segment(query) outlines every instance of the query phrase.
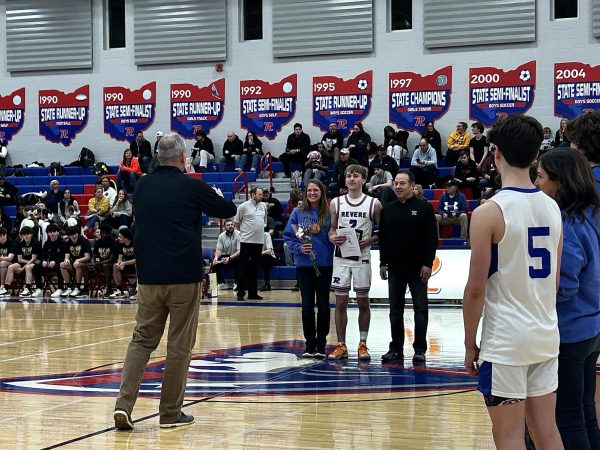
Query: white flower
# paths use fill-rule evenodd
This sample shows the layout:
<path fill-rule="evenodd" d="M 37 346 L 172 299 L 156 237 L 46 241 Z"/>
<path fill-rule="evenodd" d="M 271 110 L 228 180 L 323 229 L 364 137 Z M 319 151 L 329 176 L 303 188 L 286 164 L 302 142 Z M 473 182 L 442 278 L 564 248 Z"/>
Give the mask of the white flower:
<path fill-rule="evenodd" d="M 302 240 L 304 238 L 305 234 L 304 229 L 299 227 L 295 234 L 296 237 L 300 240 Z"/>

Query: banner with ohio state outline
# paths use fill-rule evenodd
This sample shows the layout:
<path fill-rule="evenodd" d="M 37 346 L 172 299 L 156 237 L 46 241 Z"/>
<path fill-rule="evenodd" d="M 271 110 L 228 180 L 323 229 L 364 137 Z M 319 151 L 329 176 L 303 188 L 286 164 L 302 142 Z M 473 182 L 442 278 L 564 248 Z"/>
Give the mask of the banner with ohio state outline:
<path fill-rule="evenodd" d="M 600 110 L 600 66 L 592 66 L 579 62 L 554 63 L 554 92 L 555 96 L 554 100 L 555 116 L 571 119 L 585 112 Z"/>
<path fill-rule="evenodd" d="M 171 130 L 176 132 L 186 138 L 194 138 L 197 130 L 202 129 L 208 134 L 216 126 L 220 123 L 223 117 L 225 97 L 225 79 L 221 78 L 204 87 L 186 83 L 171 84 Z"/>
<path fill-rule="evenodd" d="M 286 124 L 292 120 L 296 111 L 297 87 L 297 74 L 293 74 L 273 84 L 260 80 L 240 80 L 240 101 L 241 127 L 249 131 L 253 131 L 260 136 L 266 136 L 269 140 L 273 140 Z"/>
<path fill-rule="evenodd" d="M 423 75 L 412 72 L 399 72 L 389 73 L 389 121 L 404 130 L 421 132 L 427 122 L 438 120 L 446 114 L 450 107 L 452 86 L 452 66 L 447 66 L 429 75 Z"/>
<path fill-rule="evenodd" d="M 89 109 L 89 84 L 79 88 L 72 92 L 68 93 L 53 89 L 39 90 L 38 95 L 39 121 L 39 134 L 49 141 L 55 143 L 61 143 L 66 147 L 71 145 L 72 141 L 76 138 L 77 134 L 83 130 L 88 123 Z"/>
<path fill-rule="evenodd" d="M 146 130 L 151 126 L 155 118 L 156 100 L 156 82 L 150 82 L 138 89 L 133 91 L 127 88 L 119 86 L 103 87 L 104 111 L 104 132 L 109 135 L 114 139 L 121 141 L 131 141 L 137 132 Z"/>
<path fill-rule="evenodd" d="M 350 130 L 357 121 L 362 121 L 369 113 L 371 105 L 373 70 L 362 73 L 352 79 L 346 80 L 333 76 L 313 76 L 313 125 L 319 127 L 321 131 L 328 131 L 330 122 L 336 122 L 337 128 L 343 136 L 347 136 Z"/>
<path fill-rule="evenodd" d="M 512 70 L 505 71 L 494 67 L 487 67 L 469 68 L 469 93 L 470 119 L 477 121 L 486 126 L 491 126 L 499 119 L 511 114 L 524 114 L 532 107 L 535 95 L 536 79 L 536 61 L 530 61 Z"/>
<path fill-rule="evenodd" d="M 25 117 L 25 88 L 23 87 L 14 91 L 6 96 L 0 96 L 0 140 L 8 142 L 20 131 L 23 126 Z"/>

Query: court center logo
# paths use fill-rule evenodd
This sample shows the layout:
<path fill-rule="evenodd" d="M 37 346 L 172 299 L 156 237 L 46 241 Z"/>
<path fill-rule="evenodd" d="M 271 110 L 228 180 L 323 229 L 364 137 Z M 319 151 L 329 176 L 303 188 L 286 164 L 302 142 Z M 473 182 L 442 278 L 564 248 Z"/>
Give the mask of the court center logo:
<path fill-rule="evenodd" d="M 209 355 L 192 358 L 190 365 L 186 394 L 187 399 L 220 396 L 293 395 L 321 394 L 382 393 L 420 391 L 461 390 L 475 388 L 476 379 L 468 376 L 460 367 L 447 368 L 439 367 L 411 367 L 407 361 L 406 366 L 399 364 L 384 365 L 375 361 L 365 364 L 355 361 L 321 361 L 297 358 L 304 348 L 302 341 L 289 340 L 214 351 Z M 121 378 L 121 369 L 99 370 L 77 373 L 21 378 L 0 379 L 0 391 L 65 395 L 115 396 L 118 392 Z M 165 360 L 148 365 L 142 381 L 139 395 L 147 397 L 159 397 Z"/>

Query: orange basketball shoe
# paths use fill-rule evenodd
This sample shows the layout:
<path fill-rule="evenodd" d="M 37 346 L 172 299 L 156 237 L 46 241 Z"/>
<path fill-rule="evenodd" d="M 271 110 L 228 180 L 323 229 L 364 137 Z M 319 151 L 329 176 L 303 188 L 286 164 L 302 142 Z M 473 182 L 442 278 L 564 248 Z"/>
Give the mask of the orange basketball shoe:
<path fill-rule="evenodd" d="M 361 342 L 359 345 L 358 350 L 358 360 L 361 361 L 368 361 L 372 358 L 371 357 L 368 351 L 366 344 Z"/>
<path fill-rule="evenodd" d="M 328 359 L 334 360 L 347 359 L 348 359 L 348 351 L 346 345 L 343 343 L 338 343 L 333 351 L 328 355 Z"/>

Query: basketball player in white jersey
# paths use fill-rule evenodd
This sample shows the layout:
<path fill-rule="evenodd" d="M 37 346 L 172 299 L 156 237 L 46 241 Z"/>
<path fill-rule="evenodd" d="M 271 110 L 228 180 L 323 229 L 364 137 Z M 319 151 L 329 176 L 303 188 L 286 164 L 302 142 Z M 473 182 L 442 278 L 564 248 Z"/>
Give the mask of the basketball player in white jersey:
<path fill-rule="evenodd" d="M 348 353 L 346 342 L 347 311 L 350 288 L 352 284 L 357 297 L 357 303 L 359 310 L 358 318 L 360 338 L 358 353 L 358 360 L 371 360 L 366 344 L 370 321 L 370 307 L 368 295 L 371 283 L 371 272 L 370 249 L 372 243 L 377 242 L 378 238 L 373 232 L 373 225 L 378 224 L 382 206 L 378 200 L 363 193 L 362 189 L 367 179 L 368 172 L 366 167 L 359 165 L 349 165 L 345 172 L 345 180 L 348 194 L 332 199 L 330 206 L 331 226 L 328 239 L 337 247 L 334 254 L 331 290 L 335 293 L 336 299 L 335 319 L 338 343 L 335 349 L 328 355 L 328 359 L 348 359 Z M 339 246 L 345 242 L 346 236 L 337 234 L 337 230 L 343 228 L 352 228 L 356 231 L 362 256 L 342 258 Z"/>
<path fill-rule="evenodd" d="M 532 185 L 529 176 L 529 166 L 536 156 L 543 138 L 543 127 L 534 118 L 513 115 L 493 125 L 488 139 L 496 145 L 494 160 L 502 179 L 503 189 L 473 213 L 471 223 L 471 260 L 469 278 L 464 292 L 463 309 L 465 332 L 465 366 L 470 375 L 479 375 L 478 389 L 482 392 L 491 419 L 494 440 L 498 449 L 524 449 L 525 419 L 537 448 L 546 450 L 563 448 L 555 419 L 559 340 L 557 315 L 555 306 L 562 246 L 561 214 L 556 203 Z M 483 316 L 480 348 L 476 343 L 476 335 L 482 312 Z"/>

